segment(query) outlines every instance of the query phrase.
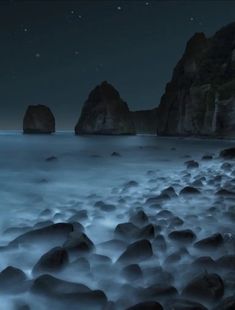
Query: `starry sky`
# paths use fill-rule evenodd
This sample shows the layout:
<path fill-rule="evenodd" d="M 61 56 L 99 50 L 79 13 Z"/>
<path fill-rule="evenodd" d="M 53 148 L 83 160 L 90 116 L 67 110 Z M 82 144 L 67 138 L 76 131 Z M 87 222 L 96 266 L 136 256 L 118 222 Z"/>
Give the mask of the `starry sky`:
<path fill-rule="evenodd" d="M 57 122 L 57 128 L 61 130 L 73 128 L 80 115 L 81 108 L 89 93 L 95 86 L 104 80 L 108 81 L 116 87 L 120 93 L 122 98 L 127 102 L 131 110 L 155 108 L 159 103 L 166 84 L 170 80 L 174 66 L 182 55 L 187 41 L 195 32 L 203 32 L 208 36 L 213 35 L 218 29 L 227 24 L 235 21 L 235 1 L 192 0 L 184 1 L 133 0 L 113 1 L 109 0 L 103 1 L 98 0 L 68 1 L 40 1 L 0 0 L 0 129 L 21 129 L 23 116 L 26 108 L 29 104 L 44 104 L 49 106 L 55 115 Z"/>

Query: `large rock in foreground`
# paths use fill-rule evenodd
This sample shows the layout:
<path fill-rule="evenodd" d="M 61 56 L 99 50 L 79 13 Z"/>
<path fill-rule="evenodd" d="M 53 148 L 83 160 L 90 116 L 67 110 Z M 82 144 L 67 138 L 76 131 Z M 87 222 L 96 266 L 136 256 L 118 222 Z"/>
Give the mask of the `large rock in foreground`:
<path fill-rule="evenodd" d="M 127 105 L 121 98 L 119 94 L 115 88 L 107 82 L 103 82 L 103 83 L 95 88 L 90 94 L 88 98 L 83 107 L 81 115 L 78 123 L 75 128 L 75 134 L 89 134 L 118 135 L 122 135 L 135 134 L 135 127 L 133 122 L 131 116 L 129 109 Z"/>
<path fill-rule="evenodd" d="M 202 136 L 231 137 L 235 137 L 235 43 L 234 39 L 235 35 L 235 22 L 218 31 L 212 38 L 207 39 L 203 33 L 196 33 L 188 42 L 184 53 L 174 70 L 172 79 L 167 85 L 159 107 L 158 128 L 158 134 L 162 135 L 187 136 L 193 135 Z"/>
<path fill-rule="evenodd" d="M 50 134 L 55 132 L 55 120 L 54 116 L 49 108 L 43 105 L 33 105 L 29 106 L 25 114 L 23 122 L 23 129 L 24 133 L 29 134 L 33 134 L 37 133 L 42 134 Z"/>

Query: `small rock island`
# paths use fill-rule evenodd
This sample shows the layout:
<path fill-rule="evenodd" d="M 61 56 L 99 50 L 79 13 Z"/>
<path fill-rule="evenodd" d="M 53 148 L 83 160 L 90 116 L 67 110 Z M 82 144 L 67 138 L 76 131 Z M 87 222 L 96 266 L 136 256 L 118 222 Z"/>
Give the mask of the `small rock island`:
<path fill-rule="evenodd" d="M 78 135 L 89 134 L 112 135 L 133 135 L 136 133 L 135 126 L 133 121 L 127 104 L 120 96 L 118 92 L 112 85 L 105 81 L 92 90 L 88 98 L 83 107 L 80 118 L 75 128 L 75 134 Z"/>
<path fill-rule="evenodd" d="M 27 109 L 24 117 L 23 124 L 23 132 L 26 134 L 50 134 L 55 132 L 55 119 L 53 114 L 49 108 L 47 106 L 43 105 L 29 105 Z"/>

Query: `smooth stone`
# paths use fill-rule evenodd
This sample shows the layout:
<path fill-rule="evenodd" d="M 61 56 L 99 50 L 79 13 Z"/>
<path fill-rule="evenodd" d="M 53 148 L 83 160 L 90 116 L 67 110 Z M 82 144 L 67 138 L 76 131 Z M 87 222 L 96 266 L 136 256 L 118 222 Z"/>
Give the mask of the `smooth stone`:
<path fill-rule="evenodd" d="M 186 161 L 184 164 L 186 165 L 187 169 L 192 169 L 199 168 L 199 163 L 197 161 L 193 160 L 188 160 L 190 161 Z"/>
<path fill-rule="evenodd" d="M 153 256 L 153 253 L 151 244 L 148 240 L 144 239 L 143 240 L 137 241 L 129 245 L 119 258 L 117 262 L 124 263 L 138 263 L 147 260 Z"/>
<path fill-rule="evenodd" d="M 182 242 L 190 243 L 194 241 L 196 239 L 196 235 L 195 234 L 192 230 L 188 229 L 184 229 L 186 230 L 182 230 L 172 231 L 168 236 L 169 238 L 175 241 Z"/>
<path fill-rule="evenodd" d="M 143 274 L 141 269 L 139 265 L 137 264 L 131 264 L 133 265 L 129 265 L 124 268 L 123 268 L 122 272 L 125 278 L 130 281 L 135 281 L 139 280 L 143 278 Z"/>
<path fill-rule="evenodd" d="M 64 269 L 68 263 L 69 261 L 68 253 L 67 252 L 64 248 L 60 247 L 57 247 L 52 249 L 43 255 L 36 264 L 33 269 L 33 273 L 35 274 L 50 273 L 58 272 Z"/>
<path fill-rule="evenodd" d="M 64 242 L 63 247 L 70 252 L 76 252 L 77 254 L 81 254 L 90 252 L 94 249 L 94 245 L 92 241 L 89 239 L 85 233 L 73 232 L 75 233 L 70 233 L 67 240 Z"/>
<path fill-rule="evenodd" d="M 201 304 L 197 302 L 192 301 L 187 299 L 174 299 L 167 302 L 167 304 L 165 310 L 209 310 Z"/>
<path fill-rule="evenodd" d="M 223 237 L 220 233 L 216 233 L 206 238 L 200 240 L 194 244 L 194 246 L 200 249 L 210 250 L 212 249 L 216 249 L 221 246 L 223 245 L 224 241 Z"/>
<path fill-rule="evenodd" d="M 235 296 L 231 296 L 229 297 L 228 297 L 223 300 L 214 308 L 212 309 L 215 310 L 234 310 L 235 308 Z"/>
<path fill-rule="evenodd" d="M 223 297 L 224 291 L 224 284 L 222 278 L 218 275 L 214 273 L 211 274 L 207 273 L 203 273 L 191 280 L 186 286 L 183 290 L 182 294 L 193 298 L 197 298 L 202 300 L 213 301 L 214 301 L 222 297 Z"/>
<path fill-rule="evenodd" d="M 225 149 L 221 151 L 219 156 L 225 159 L 234 159 L 235 157 L 235 148 L 229 148 Z"/>
<path fill-rule="evenodd" d="M 221 257 L 216 261 L 218 267 L 225 269 L 228 269 L 235 270 L 235 255 L 225 255 Z"/>
<path fill-rule="evenodd" d="M 187 186 L 185 187 L 180 191 L 180 195 L 197 195 L 201 193 L 197 188 L 191 186 Z"/>
<path fill-rule="evenodd" d="M 163 307 L 157 302 L 154 301 L 150 302 L 152 301 L 149 301 L 145 302 L 139 303 L 126 309 L 127 310 L 163 310 Z"/>
<path fill-rule="evenodd" d="M 28 283 L 26 274 L 21 270 L 17 268 L 10 266 L 8 266 L 8 267 L 1 271 L 0 274 L 0 290 L 2 293 L 5 292 L 20 293 L 28 289 Z"/>

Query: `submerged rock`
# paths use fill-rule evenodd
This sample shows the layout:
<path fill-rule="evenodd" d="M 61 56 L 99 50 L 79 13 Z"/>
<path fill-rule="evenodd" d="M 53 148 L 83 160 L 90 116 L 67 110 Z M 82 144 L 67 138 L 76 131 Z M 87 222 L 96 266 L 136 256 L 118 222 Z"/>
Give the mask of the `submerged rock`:
<path fill-rule="evenodd" d="M 81 115 L 78 123 L 75 128 L 75 134 L 103 134 L 112 135 L 135 134 L 135 127 L 129 109 L 127 105 L 121 98 L 119 94 L 115 88 L 111 85 L 105 81 L 94 89 L 90 94 L 88 98 L 83 107 Z"/>
<path fill-rule="evenodd" d="M 37 133 L 42 134 L 50 134 L 55 132 L 55 119 L 50 109 L 47 107 L 43 105 L 38 105 L 32 106 L 33 105 L 29 106 L 25 114 L 23 122 L 23 129 L 24 133 L 29 134 L 33 134 Z"/>
<path fill-rule="evenodd" d="M 215 249 L 223 245 L 224 240 L 222 235 L 219 233 L 215 233 L 217 234 L 214 234 L 195 243 L 194 246 L 198 248 L 208 250 Z"/>
<path fill-rule="evenodd" d="M 235 148 L 227 148 L 229 149 L 224 149 L 224 150 L 220 152 L 220 157 L 227 159 L 234 159 L 235 157 Z"/>

